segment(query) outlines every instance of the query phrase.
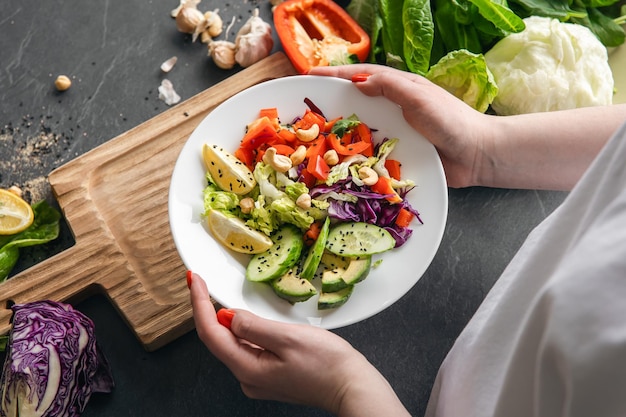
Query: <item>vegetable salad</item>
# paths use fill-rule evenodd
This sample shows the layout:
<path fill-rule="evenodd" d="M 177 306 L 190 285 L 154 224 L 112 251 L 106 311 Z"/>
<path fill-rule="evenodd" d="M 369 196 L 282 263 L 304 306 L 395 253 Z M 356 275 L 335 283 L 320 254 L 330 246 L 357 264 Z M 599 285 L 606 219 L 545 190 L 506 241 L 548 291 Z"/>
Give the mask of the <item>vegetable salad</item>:
<path fill-rule="evenodd" d="M 308 107 L 303 114 L 287 123 L 281 121 L 276 108 L 261 109 L 257 119 L 248 125 L 238 148 L 231 153 L 213 146 L 210 155 L 205 153 L 204 157 L 207 168 L 207 186 L 204 191 L 204 203 L 205 215 L 210 223 L 214 211 L 220 211 L 221 224 L 230 217 L 236 223 L 240 242 L 242 234 L 252 242 L 234 245 L 232 241 L 222 239 L 221 243 L 240 252 L 262 255 L 267 249 L 264 239 L 283 233 L 286 225 L 300 230 L 304 246 L 302 253 L 289 268 L 301 263 L 314 246 L 323 248 L 329 227 L 350 223 L 379 228 L 393 239 L 389 249 L 402 246 L 412 234 L 411 222 L 421 223 L 420 215 L 405 197 L 415 185 L 413 181 L 402 177 L 401 163 L 390 155 L 400 139 L 387 137 L 377 142 L 373 136 L 373 130 L 355 114 L 345 117 L 328 118 L 308 99 L 304 99 Z M 254 233 L 263 234 L 263 238 L 253 238 Z M 211 156 L 222 151 L 225 155 Z M 225 168 L 225 160 L 230 168 Z"/>

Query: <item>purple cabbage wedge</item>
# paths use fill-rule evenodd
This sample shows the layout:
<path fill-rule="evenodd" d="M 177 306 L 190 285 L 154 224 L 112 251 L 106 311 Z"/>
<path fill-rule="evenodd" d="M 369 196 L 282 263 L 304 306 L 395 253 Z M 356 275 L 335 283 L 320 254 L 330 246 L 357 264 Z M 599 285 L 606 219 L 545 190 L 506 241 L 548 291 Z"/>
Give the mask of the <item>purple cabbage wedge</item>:
<path fill-rule="evenodd" d="M 93 322 L 87 317 L 67 304 L 50 301 L 40 301 L 30 303 L 13 305 L 13 325 L 9 338 L 8 350 L 0 383 L 1 391 L 0 416 L 7 417 L 20 416 L 45 417 L 75 417 L 81 414 L 93 392 L 111 392 L 114 385 L 109 365 L 96 343 Z"/>

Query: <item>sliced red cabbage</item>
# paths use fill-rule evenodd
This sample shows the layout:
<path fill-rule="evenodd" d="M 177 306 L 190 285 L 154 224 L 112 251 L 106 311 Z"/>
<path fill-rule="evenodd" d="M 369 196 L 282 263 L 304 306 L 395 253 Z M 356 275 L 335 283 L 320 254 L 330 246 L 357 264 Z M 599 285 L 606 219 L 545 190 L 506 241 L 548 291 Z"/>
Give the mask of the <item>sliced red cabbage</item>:
<path fill-rule="evenodd" d="M 12 307 L 14 313 L 12 329 L 9 338 L 8 350 L 0 383 L 2 395 L 0 406 L 0 416 L 67 417 L 77 417 L 82 413 L 90 397 L 93 392 L 110 392 L 114 385 L 109 365 L 96 342 L 93 322 L 87 317 L 67 304 L 50 301 L 40 301 L 24 304 L 17 304 Z"/>

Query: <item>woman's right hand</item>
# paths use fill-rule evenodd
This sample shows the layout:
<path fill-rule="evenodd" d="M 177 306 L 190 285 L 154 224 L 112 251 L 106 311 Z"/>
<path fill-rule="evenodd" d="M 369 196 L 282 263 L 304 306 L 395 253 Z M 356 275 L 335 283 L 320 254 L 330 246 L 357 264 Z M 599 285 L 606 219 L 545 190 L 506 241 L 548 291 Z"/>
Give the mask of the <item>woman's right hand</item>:
<path fill-rule="evenodd" d="M 330 76 L 354 80 L 360 91 L 369 96 L 383 96 L 401 107 L 404 117 L 413 128 L 433 143 L 439 153 L 446 172 L 448 185 L 452 187 L 464 187 L 478 184 L 483 152 L 483 141 L 488 135 L 491 117 L 476 111 L 442 88 L 434 84 L 422 76 L 384 66 L 368 64 L 354 64 L 356 65 L 316 67 L 311 70 L 308 74 Z"/>

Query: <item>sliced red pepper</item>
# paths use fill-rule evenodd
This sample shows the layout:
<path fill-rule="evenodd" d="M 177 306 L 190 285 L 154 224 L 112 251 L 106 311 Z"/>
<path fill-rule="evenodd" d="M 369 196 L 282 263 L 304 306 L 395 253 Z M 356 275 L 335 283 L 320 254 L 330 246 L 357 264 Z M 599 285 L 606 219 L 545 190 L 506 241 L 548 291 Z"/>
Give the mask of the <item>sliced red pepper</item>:
<path fill-rule="evenodd" d="M 391 180 L 386 177 L 380 176 L 378 180 L 375 184 L 371 186 L 372 191 L 382 195 L 387 195 L 386 200 L 392 203 L 398 203 L 402 202 L 402 199 L 393 188 L 391 185 Z"/>
<path fill-rule="evenodd" d="M 351 143 L 343 145 L 341 141 L 334 133 L 330 133 L 327 137 L 327 141 L 331 148 L 335 150 L 339 155 L 352 155 L 359 154 L 366 150 L 370 147 L 370 143 L 362 142 Z"/>
<path fill-rule="evenodd" d="M 244 163 L 250 170 L 254 169 L 256 158 L 255 151 L 251 149 L 243 148 L 240 147 L 235 151 L 234 156 Z"/>
<path fill-rule="evenodd" d="M 390 159 L 386 159 L 384 165 L 387 170 L 389 173 L 390 177 L 395 179 L 397 180 L 401 180 L 401 164 L 398 160 Z"/>
<path fill-rule="evenodd" d="M 321 231 L 322 226 L 321 222 L 313 222 L 309 227 L 305 233 L 304 232 L 303 239 L 304 243 L 308 246 L 312 246 L 316 241 Z"/>
<path fill-rule="evenodd" d="M 326 121 L 324 117 L 308 109 L 307 109 L 301 119 L 300 119 L 293 124 L 296 129 L 307 129 L 311 128 L 315 123 L 319 128 L 321 133 L 324 129 Z"/>
<path fill-rule="evenodd" d="M 295 133 L 288 129 L 282 128 L 281 128 L 277 133 L 279 137 L 287 143 L 290 144 L 295 144 L 298 140 L 295 134 Z"/>
<path fill-rule="evenodd" d="M 338 51 L 342 51 L 346 55 L 356 55 L 361 62 L 365 61 L 370 53 L 370 37 L 344 9 L 331 0 L 287 0 L 276 7 L 273 14 L 274 25 L 285 52 L 298 72 L 304 74 L 312 67 L 330 65 Z"/>
<path fill-rule="evenodd" d="M 329 167 L 324 160 L 322 156 L 317 155 L 314 157 L 309 159 L 307 166 L 307 171 L 320 181 L 325 181 L 327 178 L 330 171 Z"/>
<path fill-rule="evenodd" d="M 302 144 L 307 147 L 306 155 L 306 159 L 313 159 L 317 156 L 323 156 L 327 149 L 326 139 L 323 135 L 319 135 L 317 139 L 307 143 L 303 142 Z"/>
<path fill-rule="evenodd" d="M 275 144 L 284 144 L 285 142 L 278 134 L 275 124 L 267 117 L 260 117 L 248 126 L 248 129 L 241 142 L 240 147 L 251 149 L 260 149 L 262 145 L 266 145 L 271 146 Z"/>
<path fill-rule="evenodd" d="M 395 224 L 400 227 L 408 227 L 413 219 L 414 217 L 413 213 L 412 213 L 408 210 L 402 207 L 399 211 L 397 216 L 395 220 Z"/>
<path fill-rule="evenodd" d="M 309 189 L 313 187 L 316 183 L 317 182 L 317 178 L 306 169 L 303 169 L 300 174 L 298 181 L 304 183 Z"/>

